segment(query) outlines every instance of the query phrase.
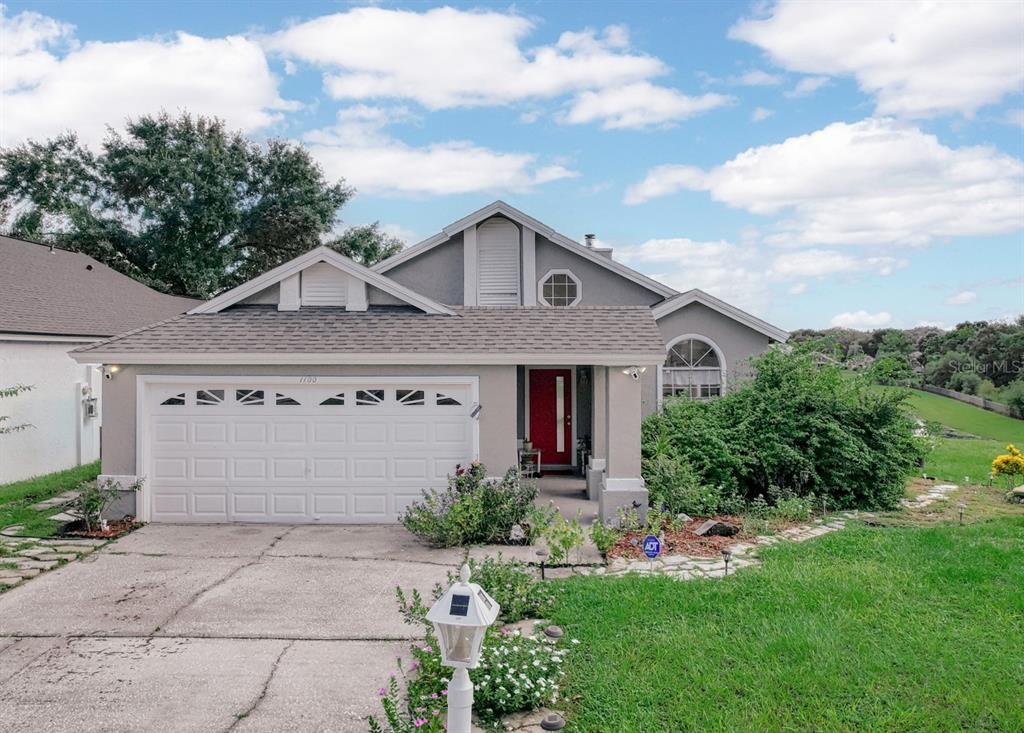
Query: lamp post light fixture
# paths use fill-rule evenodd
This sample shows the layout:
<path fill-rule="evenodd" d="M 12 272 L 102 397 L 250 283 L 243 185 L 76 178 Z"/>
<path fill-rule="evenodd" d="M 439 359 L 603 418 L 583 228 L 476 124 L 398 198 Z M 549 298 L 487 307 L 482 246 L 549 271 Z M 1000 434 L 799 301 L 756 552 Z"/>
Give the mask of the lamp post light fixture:
<path fill-rule="evenodd" d="M 440 649 L 442 663 L 455 669 L 448 687 L 448 706 L 447 733 L 471 733 L 471 721 L 473 698 L 473 687 L 467 670 L 478 667 L 486 629 L 499 617 L 500 605 L 478 585 L 469 582 L 470 568 L 464 564 L 460 570 L 459 581 L 451 586 L 433 605 L 427 613 L 427 618 L 433 625 Z"/>
<path fill-rule="evenodd" d="M 727 577 L 729 570 L 729 565 L 732 555 L 732 550 L 728 548 L 724 548 L 721 550 L 721 554 L 725 563 L 725 574 Z"/>

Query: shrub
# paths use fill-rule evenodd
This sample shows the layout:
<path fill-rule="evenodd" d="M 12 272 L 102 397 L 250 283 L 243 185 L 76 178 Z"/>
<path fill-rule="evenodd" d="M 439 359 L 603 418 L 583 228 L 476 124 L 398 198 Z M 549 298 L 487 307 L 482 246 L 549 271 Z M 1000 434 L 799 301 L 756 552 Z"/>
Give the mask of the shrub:
<path fill-rule="evenodd" d="M 598 519 L 590 527 L 589 532 L 591 540 L 603 557 L 607 555 L 607 553 L 624 534 L 621 529 L 610 524 L 605 524 Z"/>
<path fill-rule="evenodd" d="M 585 540 L 585 534 L 580 523 L 581 512 L 576 515 L 571 521 L 556 513 L 551 523 L 544 530 L 542 535 L 550 553 L 549 562 L 553 564 L 561 564 L 569 562 L 571 551 L 582 546 Z"/>
<path fill-rule="evenodd" d="M 458 467 L 455 475 L 448 477 L 448 488 L 441 490 L 423 490 L 423 499 L 410 505 L 402 515 L 401 520 L 406 529 L 435 546 L 446 547 L 491 543 L 504 544 L 513 542 L 512 529 L 514 525 L 522 525 L 532 506 L 538 491 L 534 484 L 521 482 L 517 468 L 510 468 L 501 480 L 486 480 L 486 468 L 479 461 L 466 468 Z"/>
<path fill-rule="evenodd" d="M 723 487 L 724 500 L 734 492 L 748 500 L 768 494 L 771 487 L 780 487 L 792 497 L 827 496 L 832 507 L 895 508 L 904 491 L 906 477 L 914 471 L 923 449 L 913 435 L 914 424 L 903 409 L 907 394 L 901 390 L 877 390 L 862 376 L 845 374 L 835 367 L 817 365 L 808 354 L 774 349 L 754 360 L 755 376 L 714 403 L 672 399 L 663 414 L 648 417 L 643 427 L 645 475 L 662 471 L 652 463 L 659 454 L 687 462 L 706 484 Z M 707 446 L 707 456 L 699 455 Z"/>
<path fill-rule="evenodd" d="M 1018 416 L 1024 417 L 1024 379 L 1020 379 L 1011 383 L 1003 389 L 1000 395 L 1000 399 L 1016 411 Z"/>
<path fill-rule="evenodd" d="M 1008 444 L 1006 449 L 1006 453 L 998 456 L 992 461 L 992 476 L 1005 476 L 1010 487 L 1017 481 L 1024 477 L 1024 454 L 1012 444 Z"/>
<path fill-rule="evenodd" d="M 742 499 L 730 492 L 726 492 L 722 486 L 703 484 L 691 466 L 685 460 L 664 455 L 658 455 L 643 463 L 642 472 L 650 494 L 651 506 L 659 510 L 668 512 L 674 515 L 684 513 L 694 516 L 707 516 L 723 513 L 731 513 L 743 504 Z"/>
<path fill-rule="evenodd" d="M 103 528 L 103 512 L 120 496 L 123 491 L 138 491 L 142 484 L 141 479 L 127 486 L 122 486 L 110 478 L 102 483 L 98 480 L 86 481 L 79 484 L 77 488 L 78 496 L 73 503 L 73 509 L 79 513 L 88 532 Z"/>
<path fill-rule="evenodd" d="M 544 583 L 537 578 L 527 565 L 517 560 L 503 560 L 500 554 L 496 557 L 487 557 L 480 561 L 466 559 L 471 571 L 472 580 L 486 590 L 500 604 L 500 619 L 507 624 L 528 618 L 544 618 L 548 616 L 556 599 Z M 458 572 L 448 571 L 447 580 L 449 586 L 458 580 Z M 443 590 L 439 585 L 435 590 L 435 599 L 440 597 Z"/>

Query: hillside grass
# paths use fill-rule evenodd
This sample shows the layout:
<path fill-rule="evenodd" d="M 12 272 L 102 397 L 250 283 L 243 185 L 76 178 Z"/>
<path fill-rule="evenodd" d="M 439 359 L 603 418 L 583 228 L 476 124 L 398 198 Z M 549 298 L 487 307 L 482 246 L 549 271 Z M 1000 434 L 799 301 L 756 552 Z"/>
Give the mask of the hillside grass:
<path fill-rule="evenodd" d="M 677 581 L 661 577 L 580 577 L 561 582 L 553 620 L 582 643 L 568 656 L 563 698 L 570 720 L 567 730 L 579 733 L 775 731 L 827 733 L 844 731 L 1024 731 L 1020 691 L 1024 686 L 1024 567 L 1019 552 L 1024 543 L 1024 517 L 1018 515 L 965 526 L 895 527 L 848 526 L 845 530 L 802 544 L 786 543 L 763 551 L 764 565 L 721 580 Z"/>
<path fill-rule="evenodd" d="M 988 481 L 992 460 L 1005 450 L 1007 444 L 1013 443 L 1024 447 L 1024 421 L 989 411 L 939 395 L 911 389 L 908 406 L 912 414 L 927 422 L 932 421 L 966 435 L 958 438 L 937 437 L 935 449 L 926 456 L 924 470 L 927 475 L 960 484 L 983 483 Z"/>

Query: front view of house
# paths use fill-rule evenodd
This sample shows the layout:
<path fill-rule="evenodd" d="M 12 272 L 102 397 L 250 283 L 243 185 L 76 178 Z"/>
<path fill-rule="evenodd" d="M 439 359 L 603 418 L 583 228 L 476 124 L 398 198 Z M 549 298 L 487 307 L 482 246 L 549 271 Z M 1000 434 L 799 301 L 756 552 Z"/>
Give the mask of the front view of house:
<path fill-rule="evenodd" d="M 104 363 L 103 473 L 123 482 L 144 479 L 133 510 L 145 522 L 393 523 L 424 488 L 443 486 L 456 466 L 479 458 L 496 476 L 520 462 L 524 438 L 533 444 L 529 457 L 547 470 L 594 469 L 604 517 L 647 496 L 640 475 L 640 421 L 670 394 L 713 399 L 744 375 L 745 362 L 788 334 L 699 290 L 680 293 L 613 260 L 610 250 L 579 244 L 499 200 L 368 270 L 326 247 L 316 249 L 172 319 L 72 351 L 79 363 Z"/>

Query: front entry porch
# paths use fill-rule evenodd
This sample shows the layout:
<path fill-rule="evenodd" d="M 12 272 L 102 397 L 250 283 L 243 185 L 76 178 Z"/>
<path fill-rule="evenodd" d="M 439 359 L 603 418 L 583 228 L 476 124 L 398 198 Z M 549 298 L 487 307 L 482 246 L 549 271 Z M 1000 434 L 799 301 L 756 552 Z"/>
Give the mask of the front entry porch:
<path fill-rule="evenodd" d="M 565 516 L 572 517 L 579 508 L 591 522 L 596 515 L 608 522 L 618 516 L 619 510 L 647 506 L 647 493 L 640 474 L 642 401 L 641 366 L 618 366 L 553 364 L 517 367 L 517 447 L 520 464 L 537 470 L 542 479 L 542 502 L 553 500 Z"/>
<path fill-rule="evenodd" d="M 599 515 L 599 502 L 588 498 L 586 482 L 583 478 L 571 475 L 548 474 L 535 480 L 540 493 L 534 503 L 538 506 L 554 505 L 563 517 L 570 521 L 579 512 L 581 525 L 585 527 L 592 525 Z"/>

